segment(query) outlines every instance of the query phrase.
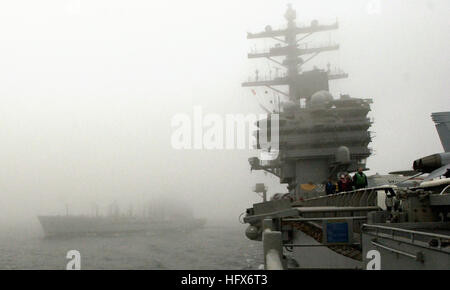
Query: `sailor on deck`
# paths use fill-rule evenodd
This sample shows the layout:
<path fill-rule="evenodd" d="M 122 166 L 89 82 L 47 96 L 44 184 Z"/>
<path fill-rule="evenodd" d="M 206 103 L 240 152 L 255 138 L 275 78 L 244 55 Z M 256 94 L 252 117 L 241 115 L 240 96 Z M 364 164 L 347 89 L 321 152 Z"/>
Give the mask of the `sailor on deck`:
<path fill-rule="evenodd" d="M 356 190 L 359 189 L 367 187 L 368 184 L 367 177 L 363 172 L 363 168 L 360 167 L 353 177 L 353 184 Z"/>
<path fill-rule="evenodd" d="M 329 178 L 325 186 L 325 190 L 327 195 L 331 195 L 336 193 L 336 186 L 331 179 L 332 178 Z"/>

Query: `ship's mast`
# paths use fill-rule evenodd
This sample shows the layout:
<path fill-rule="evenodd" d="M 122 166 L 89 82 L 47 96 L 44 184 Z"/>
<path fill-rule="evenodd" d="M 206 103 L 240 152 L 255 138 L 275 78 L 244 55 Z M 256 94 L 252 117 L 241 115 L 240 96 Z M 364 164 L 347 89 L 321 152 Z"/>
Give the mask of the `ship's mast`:
<path fill-rule="evenodd" d="M 289 97 L 290 101 L 296 101 L 301 98 L 309 98 L 310 96 L 298 94 L 298 83 L 299 69 L 304 64 L 322 52 L 338 50 L 340 45 L 332 45 L 309 48 L 299 48 L 299 42 L 315 33 L 338 29 L 338 22 L 330 25 L 319 25 L 317 21 L 312 21 L 311 26 L 303 27 L 298 27 L 296 23 L 296 12 L 289 3 L 285 16 L 287 23 L 287 29 L 274 30 L 269 26 L 266 27 L 265 31 L 257 33 L 248 33 L 247 38 L 252 39 L 271 38 L 283 43 L 283 46 L 277 46 L 272 48 L 267 52 L 260 53 L 256 52 L 247 54 L 249 59 L 258 58 L 266 58 L 286 68 L 286 75 L 281 77 L 276 76 L 275 78 L 266 80 L 259 80 L 257 74 L 255 80 L 243 83 L 243 87 L 251 87 L 264 86 L 274 90 L 277 92 Z M 346 78 L 348 75 L 344 73 L 332 74 L 328 71 L 328 80 Z M 288 86 L 288 92 L 284 92 L 273 86 Z M 283 62 L 276 59 L 277 57 L 284 57 Z M 305 60 L 300 56 L 307 56 L 309 57 Z M 300 34 L 301 37 L 297 39 Z"/>

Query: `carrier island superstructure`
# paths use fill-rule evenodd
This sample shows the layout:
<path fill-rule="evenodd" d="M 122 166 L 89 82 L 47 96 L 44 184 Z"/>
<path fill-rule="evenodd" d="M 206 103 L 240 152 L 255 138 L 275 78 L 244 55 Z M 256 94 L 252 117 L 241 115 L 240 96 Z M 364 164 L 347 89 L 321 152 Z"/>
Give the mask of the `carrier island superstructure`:
<path fill-rule="evenodd" d="M 354 172 L 360 167 L 367 171 L 366 160 L 372 153 L 368 146 L 371 141 L 369 112 L 372 100 L 367 98 L 355 98 L 348 95 L 332 96 L 329 91 L 329 81 L 348 77 L 346 73 L 315 68 L 308 71 L 303 71 L 303 66 L 318 54 L 339 49 L 338 45 L 307 47 L 301 42 L 312 34 L 338 29 L 338 23 L 323 25 L 313 20 L 310 26 L 297 27 L 295 10 L 289 5 L 285 17 L 287 25 L 284 29 L 274 30 L 269 26 L 261 33 L 248 33 L 247 39 L 269 38 L 280 42 L 267 52 L 253 52 L 248 54 L 248 58 L 266 58 L 285 68 L 287 73 L 272 79 L 259 79 L 257 74 L 254 80 L 243 83 L 244 87 L 264 86 L 284 96 L 285 101 L 278 103 L 278 109 L 269 115 L 267 123 L 277 114 L 279 121 L 278 132 L 272 128 L 270 134 L 278 134 L 279 141 L 277 158 L 269 161 L 255 157 L 248 159 L 252 170 L 262 170 L 277 176 L 282 184 L 287 184 L 287 192 L 281 193 L 246 210 L 244 221 L 250 225 L 245 232 L 249 239 L 263 241 L 265 269 L 321 268 L 382 269 L 450 269 L 449 245 L 450 237 L 449 209 L 450 205 L 448 166 L 450 162 L 450 152 L 442 153 L 415 160 L 413 171 L 405 172 L 404 181 L 425 174 L 430 174 L 415 187 L 409 188 L 389 184 L 326 196 L 323 184 L 328 179 L 335 181 L 340 174 Z M 433 114 L 442 141 L 450 135 L 450 113 Z M 257 149 L 271 151 L 260 145 L 261 126 L 257 132 Z M 254 191 L 266 194 L 265 184 L 257 184 Z"/>

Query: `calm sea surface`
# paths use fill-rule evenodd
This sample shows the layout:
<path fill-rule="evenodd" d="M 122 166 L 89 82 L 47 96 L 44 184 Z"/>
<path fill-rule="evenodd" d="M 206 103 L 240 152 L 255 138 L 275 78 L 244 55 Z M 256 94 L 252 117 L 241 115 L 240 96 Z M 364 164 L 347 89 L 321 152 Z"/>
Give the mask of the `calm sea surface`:
<path fill-rule="evenodd" d="M 40 229 L 28 229 L 17 227 L 0 228 L 0 269 L 65 269 L 68 260 L 65 256 L 69 250 L 78 250 L 81 255 L 81 269 L 257 269 L 262 262 L 262 243 L 249 241 L 244 234 L 245 227 L 237 225 L 233 227 L 208 226 L 191 232 L 172 232 L 121 234 L 106 237 L 102 236 L 77 237 L 69 238 L 44 238 Z"/>

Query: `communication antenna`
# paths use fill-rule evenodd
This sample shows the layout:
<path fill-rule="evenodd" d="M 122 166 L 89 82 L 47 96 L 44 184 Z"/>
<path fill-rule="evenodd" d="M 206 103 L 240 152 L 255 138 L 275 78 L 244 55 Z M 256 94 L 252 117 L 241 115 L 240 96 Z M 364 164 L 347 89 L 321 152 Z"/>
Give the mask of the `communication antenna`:
<path fill-rule="evenodd" d="M 253 189 L 253 191 L 261 196 L 262 193 L 263 201 L 264 202 L 268 201 L 267 200 L 267 193 L 268 187 L 263 183 L 256 183 Z"/>

